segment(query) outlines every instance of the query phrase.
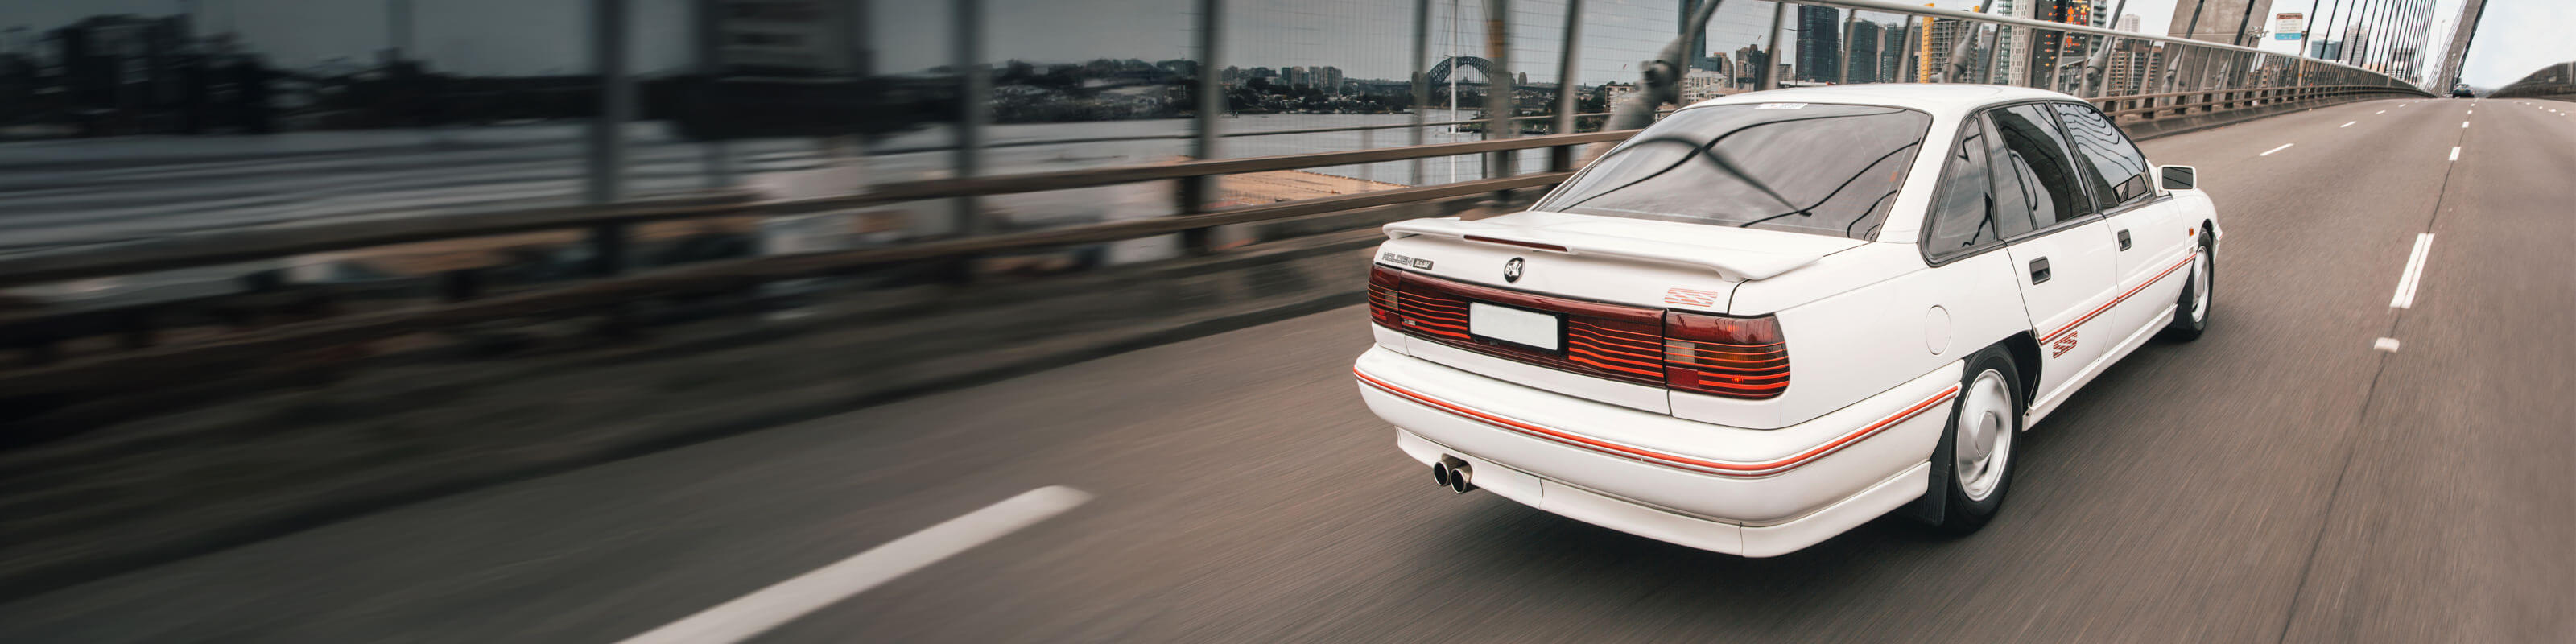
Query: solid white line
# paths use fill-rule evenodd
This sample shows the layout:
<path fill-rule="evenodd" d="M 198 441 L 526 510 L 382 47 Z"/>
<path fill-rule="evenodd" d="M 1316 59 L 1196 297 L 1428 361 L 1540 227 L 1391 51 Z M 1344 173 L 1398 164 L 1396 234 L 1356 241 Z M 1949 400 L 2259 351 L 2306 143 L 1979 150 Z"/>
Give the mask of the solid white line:
<path fill-rule="evenodd" d="M 2268 156 L 2274 153 L 2293 146 L 2295 144 L 2284 144 L 2284 145 L 2277 147 L 2259 154 L 2258 156 Z"/>
<path fill-rule="evenodd" d="M 2356 121 L 2351 121 L 2353 122 L 2348 122 L 2338 127 L 2348 127 L 2358 122 Z"/>
<path fill-rule="evenodd" d="M 2413 248 L 2390 305 L 2391 307 L 2405 309 L 2411 308 L 2434 235 L 2430 233 L 2420 233 Z"/>
<path fill-rule="evenodd" d="M 2449 161 L 2457 161 L 2459 157 L 2461 149 L 2459 146 L 2454 146 L 2451 150 L 2449 157 Z"/>
<path fill-rule="evenodd" d="M 746 640 L 807 614 L 915 570 L 1036 523 L 1091 500 L 1090 494 L 1059 485 L 1033 490 L 901 538 L 625 640 L 620 644 L 681 643 L 729 644 Z"/>

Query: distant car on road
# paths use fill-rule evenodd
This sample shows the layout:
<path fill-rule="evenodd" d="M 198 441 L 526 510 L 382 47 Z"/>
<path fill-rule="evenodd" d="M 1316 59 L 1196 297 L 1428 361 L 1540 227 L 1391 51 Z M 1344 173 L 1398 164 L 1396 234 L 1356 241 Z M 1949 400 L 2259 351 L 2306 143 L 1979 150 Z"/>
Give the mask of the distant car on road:
<path fill-rule="evenodd" d="M 2450 95 L 2454 98 L 2474 98 L 2474 93 L 2471 87 L 2466 84 L 2456 84 L 2452 87 Z"/>
<path fill-rule="evenodd" d="M 1397 446 L 1455 492 L 1479 489 L 1581 521 L 1691 547 L 1756 558 L 1794 552 L 1893 511 L 1962 533 L 1982 526 L 2000 509 L 2015 476 L 2018 433 L 2046 417 L 2087 382 L 2158 335 L 2194 340 L 2210 324 L 2216 211 L 2188 166 L 2154 166 L 2100 110 L 2067 94 L 1998 86 L 1872 84 L 1744 93 L 1683 108 L 1612 150 L 1534 204 L 1530 210 L 1482 220 L 1420 219 L 1387 225 L 1368 280 L 1374 342 L 1353 367 L 1366 405 L 1397 428 Z"/>

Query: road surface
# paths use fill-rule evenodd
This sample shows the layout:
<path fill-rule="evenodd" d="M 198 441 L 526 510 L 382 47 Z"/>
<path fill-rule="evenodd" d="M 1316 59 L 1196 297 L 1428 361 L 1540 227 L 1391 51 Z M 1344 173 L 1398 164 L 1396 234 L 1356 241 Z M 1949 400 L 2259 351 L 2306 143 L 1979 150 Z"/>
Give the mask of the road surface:
<path fill-rule="evenodd" d="M 437 500 L 0 606 L 0 641 L 615 642 L 699 615 L 783 624 L 751 637 L 756 642 L 1361 641 L 1917 641 L 2462 642 L 2576 641 L 2576 325 L 2576 181 L 2576 117 L 2517 101 L 2387 100 L 2337 106 L 2146 143 L 2157 162 L 2195 164 L 2226 215 L 2214 329 L 2196 344 L 2152 343 L 2101 378 L 2027 437 L 2011 502 L 1997 522 L 1969 538 L 1938 538 L 1888 518 L 1793 555 L 1755 561 L 1679 548 L 1545 514 L 1484 493 L 1453 497 L 1394 449 L 1391 433 L 1360 406 L 1347 366 L 1367 342 L 1360 308 L 1332 311 Z M 2393 307 L 2402 272 L 2423 233 L 2432 235 L 2410 308 Z"/>

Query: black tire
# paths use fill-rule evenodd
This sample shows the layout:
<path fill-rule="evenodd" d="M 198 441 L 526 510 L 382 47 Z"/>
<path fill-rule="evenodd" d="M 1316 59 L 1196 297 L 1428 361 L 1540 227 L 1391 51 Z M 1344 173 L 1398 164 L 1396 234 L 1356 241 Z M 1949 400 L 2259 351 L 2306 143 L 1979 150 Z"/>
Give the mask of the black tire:
<path fill-rule="evenodd" d="M 2163 333 L 2169 339 L 2186 342 L 2196 340 L 2204 334 L 2214 316 L 2197 310 L 2199 303 L 2194 296 L 2199 276 L 2191 275 L 2186 278 L 2185 284 L 2178 298 L 2174 316 Z M 2214 243 L 2211 233 L 2204 228 L 2198 239 L 2198 251 L 2208 262 L 2208 277 L 2209 305 L 2212 312 L 2217 300 L 2215 296 L 2215 266 Z"/>
<path fill-rule="evenodd" d="M 2009 492 L 2016 470 L 2013 450 L 2005 450 L 2000 481 L 1983 499 L 1972 498 L 1965 488 L 1954 459 L 1963 415 L 1969 407 L 1968 397 L 1980 375 L 1989 372 L 1997 373 L 2002 380 L 2006 413 L 2000 415 L 2009 428 L 2008 443 L 2017 443 L 2022 427 L 2022 413 L 2026 408 L 2018 372 L 2007 350 L 1999 346 L 1988 348 L 1969 358 L 1962 378 L 1961 393 L 1954 403 L 1932 460 L 1935 490 L 1926 492 L 1945 495 L 1936 517 L 1929 523 L 1937 531 L 1953 534 L 1972 533 L 1985 526 L 2000 510 Z"/>

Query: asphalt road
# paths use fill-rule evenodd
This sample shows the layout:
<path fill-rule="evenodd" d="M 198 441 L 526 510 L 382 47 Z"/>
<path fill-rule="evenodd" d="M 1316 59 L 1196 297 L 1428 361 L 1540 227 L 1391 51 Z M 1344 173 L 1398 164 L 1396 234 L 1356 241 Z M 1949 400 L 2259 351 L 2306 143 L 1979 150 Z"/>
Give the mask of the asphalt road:
<path fill-rule="evenodd" d="M 985 541 L 947 541 L 960 552 L 815 610 L 752 641 L 1921 641 L 2462 642 L 2576 641 L 2576 322 L 2576 180 L 2576 118 L 2513 101 L 2392 100 L 2338 106 L 2146 143 L 2157 162 L 2197 164 L 2225 215 L 2214 329 L 2197 344 L 2152 343 L 2090 386 L 2026 438 L 2006 513 L 1977 535 L 1940 539 L 1888 518 L 1789 557 L 1749 560 L 1689 550 L 1561 519 L 1487 494 L 1452 496 L 1394 449 L 1391 433 L 1359 405 L 1347 366 L 1366 343 L 1361 309 L 1332 311 L 430 502 L 0 606 L 0 641 L 614 642 L 874 549 L 1033 489 L 1067 485 L 1092 499 Z M 2418 233 L 2435 234 L 2412 308 L 2389 305 Z"/>

